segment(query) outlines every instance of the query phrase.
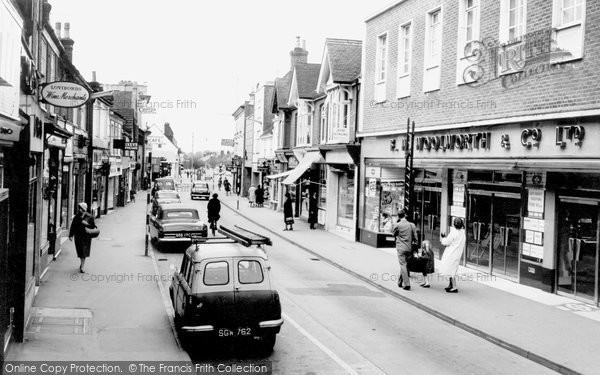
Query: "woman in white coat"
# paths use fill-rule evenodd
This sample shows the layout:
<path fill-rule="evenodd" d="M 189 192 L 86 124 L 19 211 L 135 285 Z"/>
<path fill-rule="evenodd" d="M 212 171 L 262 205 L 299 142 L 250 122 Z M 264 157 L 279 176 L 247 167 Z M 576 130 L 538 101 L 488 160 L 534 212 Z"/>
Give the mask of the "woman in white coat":
<path fill-rule="evenodd" d="M 466 238 L 463 221 L 459 218 L 454 218 L 453 222 L 453 226 L 450 230 L 448 236 L 441 234 L 440 243 L 446 247 L 440 262 L 440 266 L 439 270 L 440 274 L 449 277 L 449 285 L 445 290 L 449 293 L 456 293 L 459 291 L 456 287 L 456 276 L 460 262 L 465 246 Z"/>

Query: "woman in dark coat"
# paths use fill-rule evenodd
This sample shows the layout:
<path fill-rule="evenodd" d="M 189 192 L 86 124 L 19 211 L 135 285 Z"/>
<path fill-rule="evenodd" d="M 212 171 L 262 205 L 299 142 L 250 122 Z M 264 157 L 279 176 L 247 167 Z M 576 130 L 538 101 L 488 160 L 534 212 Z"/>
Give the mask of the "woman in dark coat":
<path fill-rule="evenodd" d="M 69 239 L 72 241 L 75 236 L 75 245 L 78 258 L 80 258 L 80 272 L 84 274 L 84 267 L 86 258 L 90 256 L 91 244 L 92 239 L 87 233 L 85 229 L 88 228 L 92 229 L 96 227 L 94 218 L 91 214 L 87 212 L 87 204 L 83 202 L 78 204 L 78 212 L 74 217 L 71 224 L 69 235 Z"/>
<path fill-rule="evenodd" d="M 286 227 L 283 231 L 292 230 L 293 230 L 293 226 L 292 226 L 294 222 L 293 217 L 293 206 L 291 196 L 289 192 L 285 194 L 285 199 L 286 197 L 283 207 L 284 217 L 284 221 L 286 225 Z M 289 225 L 289 229 L 288 228 Z"/>
<path fill-rule="evenodd" d="M 264 190 L 259 184 L 255 192 L 256 198 L 256 203 L 258 207 L 262 207 L 264 202 Z"/>
<path fill-rule="evenodd" d="M 208 214 L 208 220 L 214 237 L 217 227 L 217 223 L 220 218 L 221 203 L 218 199 L 218 194 L 214 193 L 209 201 L 207 206 Z"/>
<path fill-rule="evenodd" d="M 310 229 L 316 229 L 314 224 L 317 224 L 318 220 L 318 204 L 317 193 L 313 192 L 310 197 L 309 202 L 309 212 L 308 221 L 310 225 Z"/>

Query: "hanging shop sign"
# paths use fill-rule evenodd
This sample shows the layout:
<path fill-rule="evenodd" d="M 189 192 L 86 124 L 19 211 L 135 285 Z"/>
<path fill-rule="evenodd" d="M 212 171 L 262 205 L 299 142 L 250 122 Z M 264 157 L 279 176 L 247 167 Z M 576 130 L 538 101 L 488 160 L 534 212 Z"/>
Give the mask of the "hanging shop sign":
<path fill-rule="evenodd" d="M 57 107 L 70 108 L 80 107 L 87 103 L 90 98 L 90 92 L 83 86 L 74 82 L 56 81 L 43 85 L 41 91 L 42 101 Z"/>
<path fill-rule="evenodd" d="M 124 146 L 124 150 L 127 151 L 134 151 L 138 150 L 138 143 L 136 142 L 125 142 Z"/>

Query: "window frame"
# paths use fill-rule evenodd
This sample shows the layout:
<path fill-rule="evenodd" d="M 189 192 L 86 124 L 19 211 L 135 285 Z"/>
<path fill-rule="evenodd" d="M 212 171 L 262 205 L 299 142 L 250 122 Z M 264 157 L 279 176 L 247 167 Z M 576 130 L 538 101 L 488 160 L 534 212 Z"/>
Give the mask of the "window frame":
<path fill-rule="evenodd" d="M 389 65 L 389 35 L 388 30 L 377 35 L 376 40 L 376 55 L 375 78 L 375 84 L 381 84 L 387 82 L 387 77 Z M 384 50 L 385 54 L 386 55 L 382 56 L 382 45 L 381 41 L 384 36 L 385 37 L 385 41 Z M 382 72 L 383 74 L 383 78 L 381 78 Z"/>
<path fill-rule="evenodd" d="M 465 81 L 464 71 L 473 63 L 469 60 L 473 55 L 467 55 L 465 51 L 468 43 L 472 43 L 480 40 L 481 30 L 481 0 L 472 0 L 474 4 L 470 7 L 466 7 L 469 0 L 459 0 L 457 46 L 457 58 L 456 81 L 457 86 L 474 82 L 472 81 Z M 472 27 L 472 32 L 471 39 L 468 39 L 467 34 L 467 26 L 468 14 L 470 11 L 474 11 Z"/>
<path fill-rule="evenodd" d="M 571 56 L 562 56 L 558 58 L 552 59 L 551 63 L 562 63 L 581 59 L 584 57 L 586 24 L 587 4 L 587 0 L 581 0 L 581 19 L 564 24 L 562 22 L 563 8 L 564 0 L 552 0 L 552 26 L 553 30 L 552 37 L 556 47 L 560 48 L 560 45 L 558 41 L 558 34 L 574 28 L 581 28 L 579 39 L 579 53 Z"/>
<path fill-rule="evenodd" d="M 414 26 L 413 19 L 412 19 L 400 24 L 398 30 L 398 61 L 397 65 L 398 67 L 396 81 L 396 97 L 397 99 L 408 97 L 411 95 L 412 73 L 413 65 L 414 35 Z M 405 61 L 408 52 L 408 71 L 404 71 Z M 408 27 L 409 31 L 408 37 L 405 35 L 404 30 Z M 408 51 L 406 49 L 406 41 L 408 41 Z M 408 81 L 405 83 L 401 84 L 401 81 Z M 401 92 L 402 89 L 405 90 Z"/>
<path fill-rule="evenodd" d="M 424 55 L 423 62 L 423 92 L 426 93 L 437 91 L 441 89 L 441 75 L 443 47 L 444 8 L 441 4 L 425 12 L 426 13 L 425 32 L 425 40 L 423 48 Z M 434 14 L 439 13 L 439 42 L 437 46 L 438 53 L 435 56 L 437 57 L 432 56 L 432 48 L 431 41 L 433 33 L 432 31 L 432 19 Z M 430 71 L 435 69 L 439 69 L 439 76 L 435 88 L 426 87 L 426 82 Z"/>
<path fill-rule="evenodd" d="M 211 261 L 207 261 L 204 265 L 202 281 L 205 286 L 224 286 L 230 284 L 231 280 L 230 273 L 230 265 L 228 261 L 226 260 L 215 260 Z M 225 283 L 221 283 L 215 284 L 210 283 L 210 284 L 206 282 L 206 270 L 209 265 L 213 264 L 217 264 L 219 263 L 225 263 L 227 266 L 226 271 L 227 269 L 226 275 L 227 273 L 227 279 Z"/>
<path fill-rule="evenodd" d="M 242 259 L 237 261 L 237 280 L 240 284 L 245 285 L 251 285 L 262 284 L 265 280 L 265 273 L 262 266 L 261 262 L 255 259 Z M 252 262 L 258 264 L 259 268 L 261 272 L 261 277 L 260 281 L 252 282 L 243 282 L 240 276 L 240 263 L 242 262 L 246 262 L 250 263 Z"/>

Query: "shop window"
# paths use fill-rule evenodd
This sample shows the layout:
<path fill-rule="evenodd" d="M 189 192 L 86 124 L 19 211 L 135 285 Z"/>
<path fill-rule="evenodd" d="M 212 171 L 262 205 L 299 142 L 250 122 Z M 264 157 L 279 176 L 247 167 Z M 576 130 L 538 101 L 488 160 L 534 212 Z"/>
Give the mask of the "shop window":
<path fill-rule="evenodd" d="M 493 182 L 493 171 L 488 171 L 470 170 L 468 173 L 468 180 L 474 182 Z"/>
<path fill-rule="evenodd" d="M 349 172 L 340 175 L 338 183 L 338 204 L 336 224 L 343 227 L 349 228 L 353 227 L 354 197 L 355 186 L 354 188 L 354 171 L 350 170 Z"/>
<path fill-rule="evenodd" d="M 373 178 L 366 180 L 365 187 L 365 203 L 364 216 L 363 220 L 365 229 L 375 232 L 387 232 L 391 233 L 391 225 L 399 210 L 403 208 L 404 186 L 404 181 L 387 181 Z"/>
<path fill-rule="evenodd" d="M 318 207 L 324 209 L 326 208 L 327 186 L 327 172 L 325 168 L 321 168 L 319 171 L 319 198 L 318 203 L 319 201 Z"/>

